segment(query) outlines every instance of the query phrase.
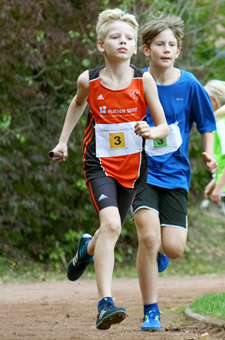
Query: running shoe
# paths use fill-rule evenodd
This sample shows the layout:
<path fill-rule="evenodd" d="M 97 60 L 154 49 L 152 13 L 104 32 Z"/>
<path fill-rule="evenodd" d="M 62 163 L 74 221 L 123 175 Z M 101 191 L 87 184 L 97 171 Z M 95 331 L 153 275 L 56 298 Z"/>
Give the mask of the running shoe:
<path fill-rule="evenodd" d="M 142 324 L 141 329 L 143 331 L 159 331 L 161 330 L 160 319 L 160 312 L 157 310 L 153 309 L 146 313 L 143 319 L 144 323 Z"/>
<path fill-rule="evenodd" d="M 97 315 L 96 326 L 97 329 L 102 330 L 106 330 L 110 328 L 112 324 L 116 324 L 121 322 L 125 319 L 126 315 L 126 309 L 122 307 L 117 308 L 114 304 L 114 303 L 110 301 L 106 301 L 103 305 L 99 311 Z"/>
<path fill-rule="evenodd" d="M 168 265 L 170 260 L 166 255 L 159 252 L 158 253 L 157 258 L 158 268 L 158 272 L 162 272 L 166 269 Z"/>
<path fill-rule="evenodd" d="M 94 256 L 91 256 L 89 260 L 84 260 L 82 257 L 82 250 L 85 244 L 91 240 L 92 236 L 86 233 L 80 237 L 80 238 L 78 242 L 78 248 L 77 252 L 75 256 L 69 263 L 67 269 L 67 276 L 70 281 L 75 281 L 79 279 L 82 275 L 86 269 L 89 264 L 94 262 Z"/>

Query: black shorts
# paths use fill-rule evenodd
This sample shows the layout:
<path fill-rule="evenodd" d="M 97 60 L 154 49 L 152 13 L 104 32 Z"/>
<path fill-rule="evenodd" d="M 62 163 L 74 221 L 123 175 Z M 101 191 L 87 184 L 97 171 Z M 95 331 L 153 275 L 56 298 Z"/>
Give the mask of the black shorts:
<path fill-rule="evenodd" d="M 113 206 L 118 208 L 121 219 L 121 226 L 124 222 L 133 200 L 136 193 L 137 189 L 128 188 L 124 187 L 117 182 L 114 178 L 105 176 L 100 178 L 93 179 L 88 182 L 88 185 L 93 204 L 97 211 L 98 212 L 104 208 L 108 207 Z"/>
<path fill-rule="evenodd" d="M 132 216 L 138 209 L 145 208 L 155 210 L 159 215 L 160 222 L 161 226 L 169 226 L 181 228 L 188 230 L 187 208 L 188 202 L 188 195 L 186 189 L 167 189 L 147 184 L 141 188 L 139 188 L 132 205 Z"/>

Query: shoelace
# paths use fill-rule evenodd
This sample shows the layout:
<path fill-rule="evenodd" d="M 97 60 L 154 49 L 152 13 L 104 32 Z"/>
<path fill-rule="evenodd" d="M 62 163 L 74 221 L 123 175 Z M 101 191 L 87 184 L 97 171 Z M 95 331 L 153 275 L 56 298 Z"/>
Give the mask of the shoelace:
<path fill-rule="evenodd" d="M 114 303 L 109 301 L 107 301 L 103 304 L 102 309 L 107 310 L 112 309 L 114 307 Z"/>
<path fill-rule="evenodd" d="M 78 260 L 78 251 L 73 259 L 72 264 L 73 262 L 73 266 L 75 266 Z"/>
<path fill-rule="evenodd" d="M 154 320 L 159 320 L 159 316 L 158 312 L 154 310 L 150 310 L 145 316 L 144 319 L 150 320 L 148 319 L 152 318 Z"/>

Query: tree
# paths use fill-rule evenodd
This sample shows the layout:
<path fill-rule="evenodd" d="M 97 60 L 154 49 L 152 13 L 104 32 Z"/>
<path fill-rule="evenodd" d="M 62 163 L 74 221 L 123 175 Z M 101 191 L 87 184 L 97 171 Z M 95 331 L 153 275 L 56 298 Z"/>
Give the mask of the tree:
<path fill-rule="evenodd" d="M 203 84 L 210 78 L 225 79 L 224 56 L 224 41 L 219 45 L 225 24 L 225 3 L 221 0 L 176 0 L 140 0 L 114 1 L 100 0 L 95 1 L 67 0 L 2 0 L 0 6 L 1 19 L 0 24 L 1 57 L 0 82 L 0 211 L 0 253 L 7 252 L 17 256 L 24 253 L 44 261 L 49 259 L 57 261 L 73 252 L 74 242 L 84 230 L 93 233 L 98 227 L 98 219 L 90 200 L 88 190 L 83 179 L 82 158 L 82 140 L 86 118 L 82 117 L 69 142 L 69 159 L 63 164 L 53 164 L 47 157 L 47 153 L 57 142 L 68 105 L 76 91 L 76 80 L 79 74 L 87 68 L 93 68 L 102 63 L 104 58 L 97 52 L 95 26 L 98 14 L 102 9 L 119 7 L 136 15 L 140 24 L 146 22 L 153 11 L 163 11 L 180 16 L 184 19 L 186 27 L 186 35 L 183 41 L 183 48 L 177 66 L 193 72 Z M 198 136 L 193 132 L 191 147 L 191 159 L 193 166 L 193 190 L 200 193 L 207 176 L 199 156 L 200 149 Z M 128 220 L 122 231 L 122 236 L 118 242 L 117 255 L 118 260 L 126 253 L 132 253 L 136 245 L 136 232 L 133 224 Z M 143 55 L 140 51 L 132 61 L 141 68 L 147 64 Z"/>

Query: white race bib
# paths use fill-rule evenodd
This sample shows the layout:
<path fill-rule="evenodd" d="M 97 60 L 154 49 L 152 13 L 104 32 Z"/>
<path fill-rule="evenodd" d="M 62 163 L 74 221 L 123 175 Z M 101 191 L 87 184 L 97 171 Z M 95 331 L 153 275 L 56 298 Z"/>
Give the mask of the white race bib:
<path fill-rule="evenodd" d="M 130 123 L 108 124 L 99 124 L 95 126 L 96 144 L 96 157 L 114 157 L 132 154 L 137 153 L 142 151 L 142 138 L 134 133 L 134 126 L 137 122 L 128 122 Z"/>
<path fill-rule="evenodd" d="M 182 143 L 182 139 L 179 127 L 178 128 L 178 123 L 173 124 L 169 125 L 169 129 L 170 131 L 168 136 L 164 139 L 146 139 L 145 145 L 145 149 L 146 153 L 150 156 L 158 156 L 177 151 L 178 149 Z"/>

